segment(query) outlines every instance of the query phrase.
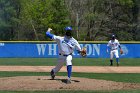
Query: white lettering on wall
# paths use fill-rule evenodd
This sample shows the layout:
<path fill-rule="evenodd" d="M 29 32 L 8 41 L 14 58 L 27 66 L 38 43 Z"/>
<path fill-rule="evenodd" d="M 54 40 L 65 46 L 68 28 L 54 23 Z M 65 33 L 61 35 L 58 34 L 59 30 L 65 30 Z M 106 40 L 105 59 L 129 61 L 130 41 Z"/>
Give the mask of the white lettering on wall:
<path fill-rule="evenodd" d="M 45 54 L 46 44 L 37 44 L 38 54 L 41 55 L 41 54 L 44 55 Z"/>
<path fill-rule="evenodd" d="M 48 46 L 49 50 L 48 48 L 48 55 L 57 55 L 56 51 L 57 53 L 56 48 L 57 50 L 57 44 L 48 44 L 49 48 Z"/>
<path fill-rule="evenodd" d="M 39 55 L 43 55 L 44 56 L 46 52 L 47 54 L 46 55 L 52 56 L 50 55 L 54 56 L 52 55 L 57 55 L 57 44 L 37 44 L 38 53 Z M 99 57 L 100 53 L 100 44 L 80 44 L 81 48 L 86 47 L 87 49 L 87 56 L 90 55 L 94 55 L 92 56 L 98 55 Z M 74 54 L 73 52 L 73 55 L 79 55 L 77 52 L 76 54 L 77 50 Z"/>
<path fill-rule="evenodd" d="M 4 46 L 5 44 L 4 43 L 0 43 L 0 46 Z"/>
<path fill-rule="evenodd" d="M 93 52 L 95 56 L 95 51 L 96 51 L 97 55 L 100 55 L 100 44 L 95 44 L 93 46 L 93 50 L 94 52 Z"/>
<path fill-rule="evenodd" d="M 91 44 L 85 44 L 84 48 L 85 46 L 87 50 L 87 55 L 91 55 L 92 53 L 92 48 Z"/>

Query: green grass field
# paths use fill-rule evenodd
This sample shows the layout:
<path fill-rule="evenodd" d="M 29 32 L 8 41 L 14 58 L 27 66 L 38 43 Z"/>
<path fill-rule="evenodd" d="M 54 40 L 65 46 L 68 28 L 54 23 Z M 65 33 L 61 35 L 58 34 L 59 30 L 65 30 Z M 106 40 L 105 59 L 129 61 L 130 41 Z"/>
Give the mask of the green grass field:
<path fill-rule="evenodd" d="M 26 66 L 52 66 L 56 65 L 57 61 L 57 59 L 55 58 L 0 58 L 0 65 L 7 65 L 5 66 L 11 65 Z M 74 58 L 73 61 L 73 65 L 76 66 L 108 66 L 110 64 L 109 59 L 103 58 Z M 140 58 L 124 58 L 120 59 L 120 65 L 123 66 L 140 66 Z M 114 60 L 114 65 L 116 62 L 114 58 Z"/>
<path fill-rule="evenodd" d="M 136 83 L 140 83 L 140 73 L 77 73 L 75 72 L 71 74 L 73 75 L 71 76 L 76 77 L 81 77 L 95 79 L 109 80 L 119 82 L 125 82 Z M 35 66 L 52 66 L 56 65 L 57 59 L 49 58 L 0 58 L 0 66 Z M 55 91 L 0 91 L 0 93 L 67 93 L 65 92 L 70 93 L 140 93 L 140 90 L 122 90 L 104 91 L 57 91 L 53 90 Z M 109 63 L 109 59 L 90 58 L 76 58 L 74 59 L 73 60 L 73 65 L 76 66 L 107 66 L 111 63 Z M 0 78 L 5 77 L 22 76 L 49 76 L 49 73 L 47 72 L 16 72 L 0 71 Z M 122 58 L 121 60 L 120 58 L 121 66 L 140 66 L 140 58 L 130 59 L 132 58 L 126 59 L 127 58 Z M 56 75 L 60 76 L 65 76 L 68 74 L 64 73 L 61 72 Z M 115 59 L 114 60 L 115 62 Z"/>

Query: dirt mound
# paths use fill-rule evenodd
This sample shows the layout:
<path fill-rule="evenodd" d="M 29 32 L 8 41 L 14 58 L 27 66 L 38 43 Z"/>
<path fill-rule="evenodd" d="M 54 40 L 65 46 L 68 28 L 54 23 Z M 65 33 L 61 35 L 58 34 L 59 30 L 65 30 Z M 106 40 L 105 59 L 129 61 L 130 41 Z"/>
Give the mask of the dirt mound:
<path fill-rule="evenodd" d="M 0 78 L 0 90 L 23 90 L 42 90 L 40 91 L 47 90 L 111 90 L 134 89 L 140 89 L 140 84 L 130 83 L 114 82 L 115 81 L 98 80 L 94 79 L 80 78 L 72 77 L 72 83 L 70 84 L 66 84 L 66 77 L 59 77 L 57 75 L 57 79 L 53 80 L 49 79 L 51 78 L 47 76 L 18 76 L 16 77 L 12 77 Z"/>

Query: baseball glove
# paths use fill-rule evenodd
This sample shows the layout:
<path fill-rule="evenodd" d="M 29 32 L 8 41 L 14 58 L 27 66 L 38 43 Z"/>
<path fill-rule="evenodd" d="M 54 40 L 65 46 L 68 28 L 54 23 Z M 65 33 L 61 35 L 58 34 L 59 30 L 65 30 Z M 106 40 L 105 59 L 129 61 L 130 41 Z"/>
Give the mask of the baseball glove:
<path fill-rule="evenodd" d="M 121 48 L 120 50 L 120 54 L 123 54 L 123 50 Z"/>
<path fill-rule="evenodd" d="M 85 46 L 81 51 L 80 53 L 82 57 L 86 57 L 87 56 L 87 52 Z"/>

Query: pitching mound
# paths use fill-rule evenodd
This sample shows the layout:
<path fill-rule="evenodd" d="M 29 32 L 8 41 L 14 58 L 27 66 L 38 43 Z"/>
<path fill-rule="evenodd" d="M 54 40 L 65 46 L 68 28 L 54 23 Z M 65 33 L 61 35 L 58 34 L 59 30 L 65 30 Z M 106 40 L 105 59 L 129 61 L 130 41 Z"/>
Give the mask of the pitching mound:
<path fill-rule="evenodd" d="M 12 77 L 0 78 L 0 90 L 15 90 L 19 91 L 28 90 L 42 90 L 40 91 L 47 90 L 114 90 L 131 89 L 140 89 L 140 84 L 128 83 L 116 82 L 112 81 L 100 80 L 93 79 L 81 78 L 72 77 L 72 83 L 70 84 L 66 84 L 66 77 L 58 77 L 57 75 L 57 79 L 53 80 L 50 80 L 50 77 L 44 76 L 20 76 L 16 77 Z"/>

